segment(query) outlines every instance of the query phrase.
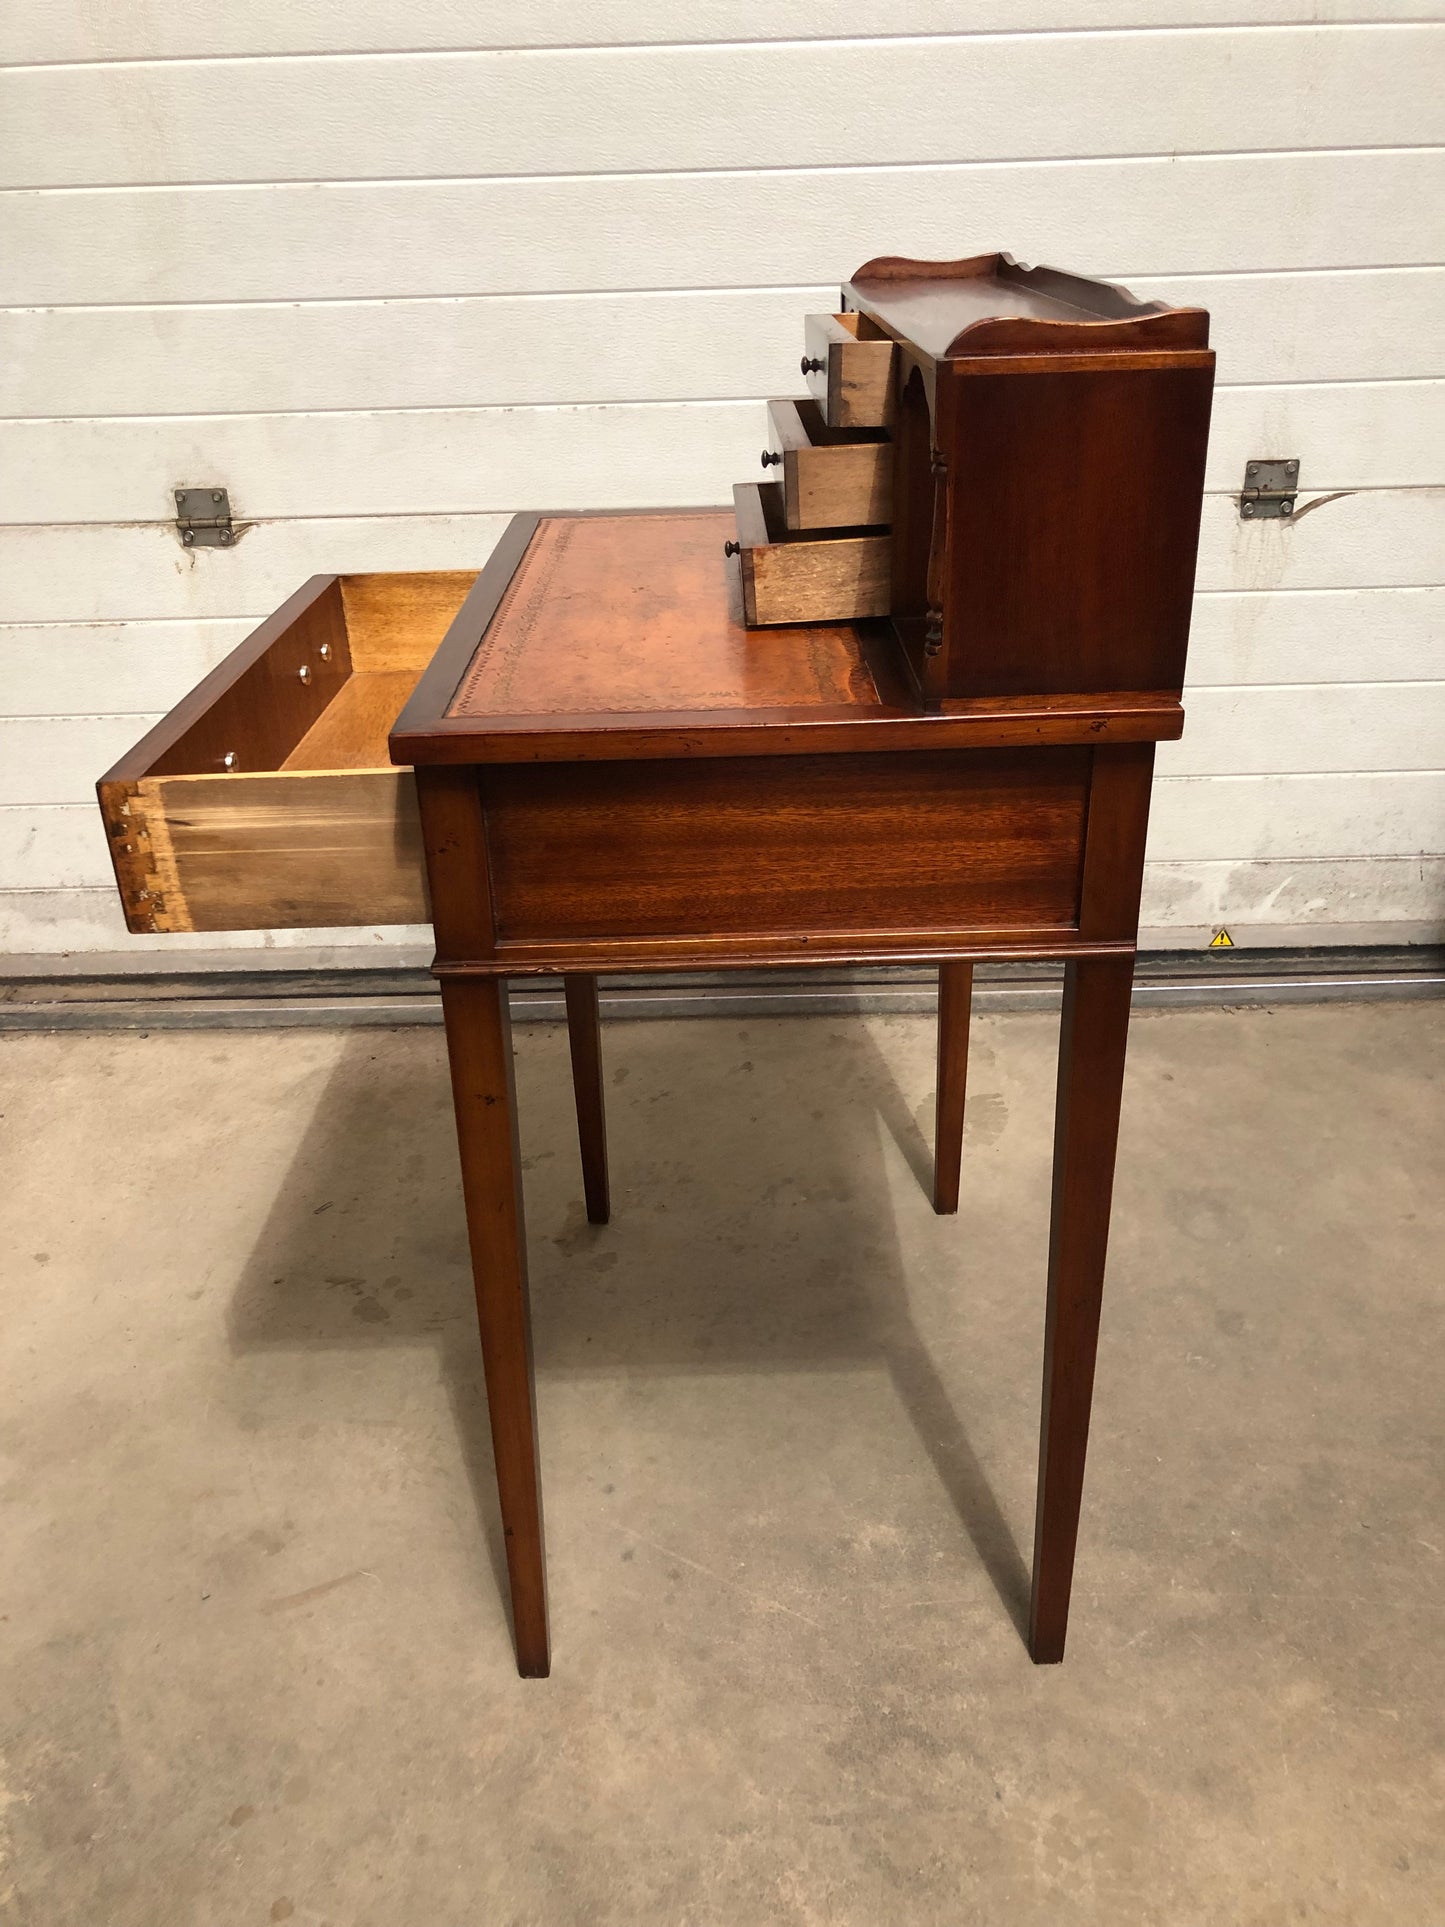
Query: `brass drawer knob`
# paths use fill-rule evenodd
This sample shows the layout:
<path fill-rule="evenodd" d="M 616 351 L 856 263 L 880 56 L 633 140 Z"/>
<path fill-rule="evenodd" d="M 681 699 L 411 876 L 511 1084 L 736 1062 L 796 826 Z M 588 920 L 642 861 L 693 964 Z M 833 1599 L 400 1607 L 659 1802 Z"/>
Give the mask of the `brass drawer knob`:
<path fill-rule="evenodd" d="M 801 371 L 806 376 L 813 373 L 821 372 L 825 365 L 822 359 L 814 357 L 810 357 L 805 354 L 801 361 Z"/>
<path fill-rule="evenodd" d="M 739 541 L 727 540 L 724 545 L 724 551 L 725 557 L 730 557 L 741 554 L 741 545 Z"/>
<path fill-rule="evenodd" d="M 761 456 L 761 463 L 765 467 L 782 464 L 783 458 L 781 453 L 765 450 Z"/>

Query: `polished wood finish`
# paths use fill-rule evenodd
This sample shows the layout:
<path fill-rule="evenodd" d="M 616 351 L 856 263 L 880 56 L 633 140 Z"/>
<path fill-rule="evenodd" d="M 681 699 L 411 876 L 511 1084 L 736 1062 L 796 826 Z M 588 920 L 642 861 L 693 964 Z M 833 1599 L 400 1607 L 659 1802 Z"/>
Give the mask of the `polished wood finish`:
<path fill-rule="evenodd" d="M 493 594 L 480 634 L 459 616 L 430 702 L 414 699 L 392 739 L 393 754 L 416 758 L 443 984 L 499 983 L 507 973 L 696 968 L 839 958 L 861 961 L 933 958 L 941 968 L 935 1208 L 957 1210 L 973 961 L 998 955 L 1065 958 L 1070 982 L 1062 1058 L 1032 1651 L 1042 1661 L 1062 1652 L 1081 1496 L 1086 1431 L 1154 742 L 1177 728 L 1177 698 L 1146 691 L 943 697 L 931 712 L 909 711 L 904 673 L 874 626 L 796 627 L 750 636 L 720 596 L 707 515 L 543 519 L 533 523 L 506 586 Z M 569 986 L 585 1170 L 603 1157 L 590 987 Z M 1049 738 L 1009 742 L 1022 717 L 1048 718 Z M 848 713 L 874 731 L 895 721 L 908 735 L 849 734 Z"/>
<path fill-rule="evenodd" d="M 1071 928 L 1020 928 L 994 932 L 970 928 L 906 934 L 851 932 L 809 937 L 760 932 L 691 938 L 567 937 L 551 942 L 510 946 L 482 962 L 436 962 L 433 967 L 437 975 L 547 975 L 572 972 L 648 971 L 661 973 L 721 969 L 749 969 L 827 964 L 913 964 L 937 966 L 941 960 L 965 955 L 977 961 L 1060 961 L 1082 955 L 1106 957 L 1133 954 L 1129 942 L 1081 941 Z"/>
<path fill-rule="evenodd" d="M 769 401 L 770 448 L 781 453 L 785 527 L 794 531 L 887 524 L 891 516 L 893 468 L 891 447 L 883 431 L 834 429 L 825 422 L 816 401 Z"/>
<path fill-rule="evenodd" d="M 932 709 L 950 699 L 1055 695 L 1175 694 L 1182 689 L 1213 383 L 1207 312 L 1139 300 L 1121 287 L 989 254 L 949 263 L 882 257 L 866 263 L 843 289 L 844 314 L 809 318 L 812 386 L 828 423 L 888 420 L 894 429 L 887 601 L 893 643 L 915 700 Z M 871 354 L 876 377 L 888 348 L 887 405 L 865 415 L 840 414 L 833 373 L 849 355 Z M 764 548 L 752 495 L 737 501 L 748 622 L 761 625 L 778 618 L 749 586 Z M 874 609 L 869 582 L 830 581 L 806 617 L 855 616 Z"/>
<path fill-rule="evenodd" d="M 520 1157 L 506 983 L 498 976 L 441 976 L 441 986 L 462 1178 L 519 1670 L 524 1676 L 543 1677 L 550 1665 L 543 1522 Z M 488 877 L 486 832 L 476 772 L 448 768 L 419 770 L 418 792 L 439 959 L 491 955 L 494 945 Z"/>
<path fill-rule="evenodd" d="M 542 717 L 492 717 L 480 732 L 458 719 L 442 719 L 430 734 L 392 731 L 393 752 L 426 738 L 434 761 L 461 764 L 529 764 L 567 760 L 644 762 L 686 756 L 699 760 L 743 755 L 773 757 L 950 746 L 969 749 L 1169 741 L 1181 735 L 1185 713 L 1177 695 L 1125 692 L 1112 702 L 1099 696 L 945 701 L 925 716 L 901 694 L 872 704 L 808 705 L 758 712 L 676 710 L 605 717 L 588 738 L 585 711 Z M 879 689 L 901 680 L 879 661 Z M 789 632 L 769 629 L 769 639 Z"/>
<path fill-rule="evenodd" d="M 988 355 L 1197 349 L 1208 344 L 1207 311 L 1142 301 L 1118 285 L 1047 268 L 1025 268 L 1004 252 L 953 262 L 933 262 L 886 256 L 871 261 L 856 271 L 843 295 L 862 323 L 935 359 Z"/>
<path fill-rule="evenodd" d="M 1101 747 L 1095 751 L 1092 768 L 1084 870 L 1081 882 L 1080 936 L 1086 939 L 1134 940 L 1137 930 L 1154 762 L 1152 743 Z"/>
<path fill-rule="evenodd" d="M 471 670 L 482 638 L 487 634 L 500 607 L 537 536 L 542 518 L 534 513 L 524 512 L 513 515 L 442 639 L 425 666 L 409 700 L 397 718 L 390 743 L 391 760 L 403 762 L 409 759 L 397 755 L 397 740 L 413 717 L 437 718 L 447 712 L 463 678 Z"/>
<path fill-rule="evenodd" d="M 893 410 L 893 344 L 888 336 L 854 313 L 806 316 L 804 372 L 813 399 L 817 402 L 828 425 L 836 429 L 880 428 L 889 425 Z"/>
<path fill-rule="evenodd" d="M 889 543 L 885 532 L 858 528 L 799 533 L 788 529 L 780 483 L 743 483 L 734 486 L 744 606 L 749 627 L 855 621 L 888 614 L 889 607 Z"/>
<path fill-rule="evenodd" d="M 417 770 L 417 785 L 438 966 L 496 962 L 496 946 L 488 840 L 478 771 L 466 767 L 426 767 Z"/>
<path fill-rule="evenodd" d="M 565 974 L 563 981 L 587 1216 L 593 1224 L 606 1224 L 610 1217 L 610 1205 L 597 981 L 595 975 Z"/>
<path fill-rule="evenodd" d="M 1179 735 L 1184 717 L 1178 696 L 1133 690 L 1093 696 L 945 699 L 934 714 L 920 710 L 882 620 L 771 628 L 763 640 L 746 627 L 735 571 L 722 552 L 734 520 L 724 510 L 515 517 L 392 730 L 389 747 L 396 762 L 519 763 L 795 755 L 840 750 L 1019 746 L 1161 740 Z"/>
<path fill-rule="evenodd" d="M 132 782 L 164 775 L 221 773 L 227 756 L 236 758 L 230 767 L 241 772 L 276 769 L 345 682 L 351 666 L 339 580 L 334 576 L 314 576 L 259 626 L 101 778 L 102 784 Z"/>
<path fill-rule="evenodd" d="M 100 784 L 131 927 L 173 929 L 377 921 L 430 909 L 436 940 L 519 1666 L 540 1675 L 550 1663 L 520 1170 L 505 1000 L 510 973 L 563 975 L 588 1218 L 606 1223 L 608 1192 L 597 973 L 811 963 L 931 961 L 941 973 L 934 1207 L 958 1208 L 973 962 L 990 957 L 1065 961 L 1030 1646 L 1040 1663 L 1063 1655 L 1080 1509 L 1155 741 L 1176 737 L 1212 370 L 1204 314 L 1136 300 L 1123 290 L 992 256 L 954 264 L 874 260 L 844 289 L 845 314 L 814 319 L 814 402 L 774 405 L 784 480 L 736 490 L 737 565 L 722 555 L 731 519 L 715 511 L 515 517 L 478 576 L 315 578 Z M 395 768 L 375 768 L 385 717 L 420 674 L 387 743 Z M 884 507 L 879 472 L 892 474 L 891 525 L 832 520 Z"/>
<path fill-rule="evenodd" d="M 1056 1663 L 1063 1658 L 1081 1504 L 1109 1224 L 1132 981 L 1132 958 L 1072 960 L 1066 970 L 1058 1075 L 1040 1448 L 1029 1638 L 1030 1652 L 1036 1663 Z"/>
<path fill-rule="evenodd" d="M 483 787 L 498 956 L 526 965 L 564 938 L 643 939 L 727 938 L 762 932 L 812 941 L 840 935 L 1076 928 L 1092 753 L 1080 747 L 1037 752 L 928 752 L 637 764 L 504 766 L 488 770 Z"/>
<path fill-rule="evenodd" d="M 546 1677 L 550 1668 L 544 1538 L 531 1331 L 512 1054 L 505 984 L 495 979 L 444 979 L 441 988 L 490 1422 L 508 1568 L 518 1671 L 525 1677 Z"/>
<path fill-rule="evenodd" d="M 1139 301 L 1122 288 L 992 255 L 949 264 L 884 258 L 865 264 L 843 291 L 859 321 L 897 346 L 891 610 L 896 641 L 917 696 L 928 706 L 956 697 L 1181 691 L 1191 603 L 1214 366 L 1205 311 Z"/>
<path fill-rule="evenodd" d="M 901 385 L 892 443 L 894 478 L 890 557 L 890 609 L 893 630 L 915 702 L 922 688 L 924 642 L 930 608 L 941 606 L 944 540 L 940 540 L 941 472 L 933 483 L 933 433 L 930 407 L 921 372 L 915 367 Z"/>
<path fill-rule="evenodd" d="M 1119 352 L 1102 371 L 977 373 L 953 363 L 939 370 L 935 425 L 948 502 L 942 576 L 942 646 L 925 671 L 924 690 L 933 696 L 1181 689 L 1190 618 L 1212 382 L 1209 366 L 1141 367 Z"/>
<path fill-rule="evenodd" d="M 964 1127 L 973 970 L 972 962 L 946 962 L 940 966 L 933 1205 L 936 1213 L 948 1215 L 958 1211 Z"/>
<path fill-rule="evenodd" d="M 423 672 L 477 577 L 475 571 L 388 576 L 313 576 L 260 625 L 104 775 L 101 782 L 130 782 L 167 775 L 278 771 L 355 673 L 410 671 L 413 681 Z M 416 616 L 409 627 L 399 617 L 408 607 Z"/>

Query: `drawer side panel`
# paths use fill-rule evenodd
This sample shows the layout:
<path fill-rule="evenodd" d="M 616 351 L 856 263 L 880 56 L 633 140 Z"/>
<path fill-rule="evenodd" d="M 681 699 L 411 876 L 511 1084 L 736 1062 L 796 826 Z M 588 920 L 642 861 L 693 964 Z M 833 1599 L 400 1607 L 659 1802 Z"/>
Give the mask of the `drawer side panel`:
<path fill-rule="evenodd" d="M 208 931 L 424 922 L 428 917 L 414 779 L 407 770 L 152 778 L 105 799 L 113 840 L 128 924 L 133 931 Z"/>

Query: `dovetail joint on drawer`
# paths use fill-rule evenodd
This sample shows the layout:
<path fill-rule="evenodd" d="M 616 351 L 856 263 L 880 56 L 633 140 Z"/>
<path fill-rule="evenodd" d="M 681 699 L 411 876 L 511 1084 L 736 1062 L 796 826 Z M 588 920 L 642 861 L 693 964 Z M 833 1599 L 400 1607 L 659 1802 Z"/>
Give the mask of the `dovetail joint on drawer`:
<path fill-rule="evenodd" d="M 128 930 L 135 935 L 170 931 L 166 896 L 158 873 L 150 823 L 143 805 L 138 784 L 110 782 L 99 785 L 98 791 L 113 866 Z"/>

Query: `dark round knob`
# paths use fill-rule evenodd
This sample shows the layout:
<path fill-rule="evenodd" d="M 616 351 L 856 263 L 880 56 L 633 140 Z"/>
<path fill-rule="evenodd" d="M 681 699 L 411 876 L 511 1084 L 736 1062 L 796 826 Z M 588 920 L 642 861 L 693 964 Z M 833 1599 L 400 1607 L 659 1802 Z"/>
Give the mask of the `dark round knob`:
<path fill-rule="evenodd" d="M 801 370 L 804 375 L 819 372 L 823 369 L 824 363 L 821 359 L 804 355 L 801 361 Z"/>
<path fill-rule="evenodd" d="M 724 545 L 724 551 L 725 557 L 730 557 L 741 553 L 741 545 L 738 541 L 727 540 Z"/>
<path fill-rule="evenodd" d="M 764 467 L 781 464 L 783 460 L 782 454 L 766 450 L 761 455 L 761 462 Z"/>

